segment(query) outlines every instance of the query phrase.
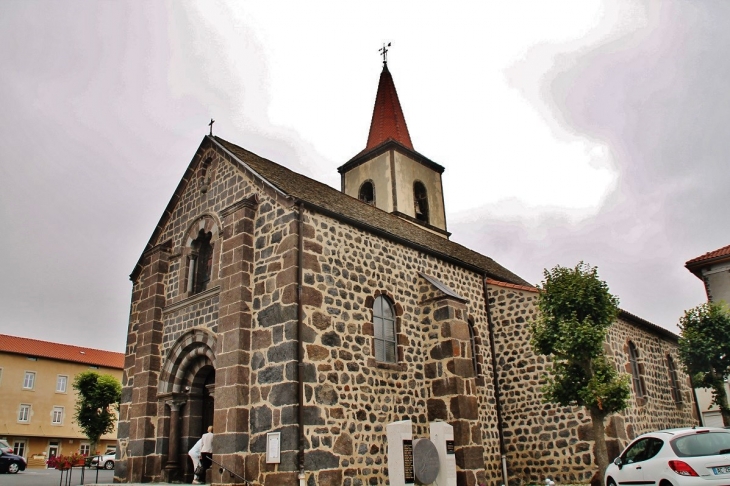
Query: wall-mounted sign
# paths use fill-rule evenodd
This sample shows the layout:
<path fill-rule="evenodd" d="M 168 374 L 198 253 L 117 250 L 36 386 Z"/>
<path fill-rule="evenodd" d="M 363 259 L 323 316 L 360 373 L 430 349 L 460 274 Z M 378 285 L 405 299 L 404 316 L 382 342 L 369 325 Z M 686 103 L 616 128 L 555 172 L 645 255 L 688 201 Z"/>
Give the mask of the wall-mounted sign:
<path fill-rule="evenodd" d="M 280 463 L 280 456 L 281 432 L 271 432 L 267 434 L 266 449 L 266 463 Z"/>
<path fill-rule="evenodd" d="M 414 483 L 415 479 L 413 463 L 413 440 L 403 440 L 403 457 L 404 469 L 405 483 Z"/>
<path fill-rule="evenodd" d="M 455 441 L 453 440 L 447 440 L 445 441 L 446 445 L 446 453 L 450 455 L 456 454 L 455 453 Z"/>

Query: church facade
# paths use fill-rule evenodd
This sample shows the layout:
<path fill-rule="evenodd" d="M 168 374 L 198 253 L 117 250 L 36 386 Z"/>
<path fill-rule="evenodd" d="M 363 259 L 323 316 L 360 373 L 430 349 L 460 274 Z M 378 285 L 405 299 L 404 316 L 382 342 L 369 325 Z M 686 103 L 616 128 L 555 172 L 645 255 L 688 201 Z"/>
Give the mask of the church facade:
<path fill-rule="evenodd" d="M 594 472 L 590 418 L 581 410 L 542 403 L 540 387 L 549 362 L 530 351 L 528 321 L 536 316 L 536 288 L 492 259 L 448 240 L 441 176 L 444 168 L 414 150 L 388 66 L 384 63 L 366 149 L 338 169 L 342 180 L 341 192 L 289 170 L 218 137 L 205 136 L 131 276 L 133 288 L 120 414 L 117 480 L 123 482 L 193 480 L 187 451 L 209 425 L 214 425 L 214 462 L 209 478 L 215 484 L 240 483 L 240 477 L 260 484 L 359 485 L 388 483 L 387 424 L 410 418 L 414 437 L 426 438 L 431 421 L 444 421 L 453 426 L 458 485 L 509 483 L 519 484 L 549 478 L 585 482 Z M 617 453 L 627 440 L 645 431 L 697 423 L 689 379 L 677 365 L 676 335 L 623 311 L 605 344 L 619 368 L 633 374 L 634 392 L 630 409 L 612 418 L 608 427 L 610 447 Z M 273 461 L 266 449 L 275 432 L 279 455 Z"/>

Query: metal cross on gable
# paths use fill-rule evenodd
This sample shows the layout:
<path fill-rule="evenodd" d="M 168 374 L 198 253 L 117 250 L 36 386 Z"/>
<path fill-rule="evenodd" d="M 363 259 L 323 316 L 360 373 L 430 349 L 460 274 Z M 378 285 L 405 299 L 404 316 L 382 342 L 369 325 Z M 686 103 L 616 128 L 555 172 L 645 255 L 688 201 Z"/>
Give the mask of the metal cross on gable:
<path fill-rule="evenodd" d="M 383 46 L 379 51 L 383 57 L 383 63 L 386 64 L 387 64 L 387 59 L 388 47 L 392 46 L 391 45 L 390 41 L 387 45 L 384 42 Z"/>
<path fill-rule="evenodd" d="M 211 118 L 210 123 L 208 124 L 210 128 L 210 136 L 214 135 L 212 133 L 213 125 L 215 122 L 215 120 Z"/>

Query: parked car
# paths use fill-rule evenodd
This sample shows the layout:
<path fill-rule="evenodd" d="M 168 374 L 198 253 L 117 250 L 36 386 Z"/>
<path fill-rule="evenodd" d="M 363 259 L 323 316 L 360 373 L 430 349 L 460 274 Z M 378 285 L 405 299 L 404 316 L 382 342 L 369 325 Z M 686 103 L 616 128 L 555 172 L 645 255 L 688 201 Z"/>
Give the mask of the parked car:
<path fill-rule="evenodd" d="M 92 456 L 90 463 L 90 467 L 103 468 L 109 470 L 115 469 L 114 468 L 116 451 L 113 449 L 109 449 L 102 455 Z"/>
<path fill-rule="evenodd" d="M 3 450 L 0 453 L 0 473 L 8 473 L 15 474 L 26 469 L 26 463 L 23 457 L 14 454 L 8 453 Z"/>
<path fill-rule="evenodd" d="M 0 439 L 0 451 L 3 452 L 10 454 L 14 454 L 14 449 L 4 440 Z"/>
<path fill-rule="evenodd" d="M 654 484 L 674 486 L 691 486 L 708 485 L 708 480 L 725 484 L 730 483 L 730 430 L 710 427 L 691 427 L 693 428 L 669 429 L 641 435 L 628 445 L 624 451 L 608 467 L 605 474 L 605 485 L 612 486 L 627 484 Z"/>

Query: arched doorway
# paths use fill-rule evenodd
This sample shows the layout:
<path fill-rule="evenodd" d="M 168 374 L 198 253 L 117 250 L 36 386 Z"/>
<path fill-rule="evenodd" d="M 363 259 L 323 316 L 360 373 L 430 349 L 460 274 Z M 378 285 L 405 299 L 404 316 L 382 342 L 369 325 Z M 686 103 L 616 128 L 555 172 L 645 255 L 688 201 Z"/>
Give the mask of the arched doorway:
<path fill-rule="evenodd" d="M 182 435 L 181 440 L 186 445 L 185 454 L 202 435 L 206 431 L 209 426 L 213 425 L 214 409 L 215 369 L 209 364 L 198 369 L 188 385 L 187 410 L 182 416 Z M 183 468 L 187 472 L 188 468 Z"/>
<path fill-rule="evenodd" d="M 158 391 L 159 400 L 165 404 L 166 416 L 166 424 L 157 443 L 168 445 L 158 452 L 163 455 L 163 475 L 166 481 L 192 480 L 192 464 L 188 457 L 187 452 L 202 435 L 209 425 L 213 425 L 214 410 L 215 360 L 214 350 L 216 345 L 216 335 L 205 329 L 194 329 L 182 335 L 175 343 L 168 354 L 160 376 Z"/>

